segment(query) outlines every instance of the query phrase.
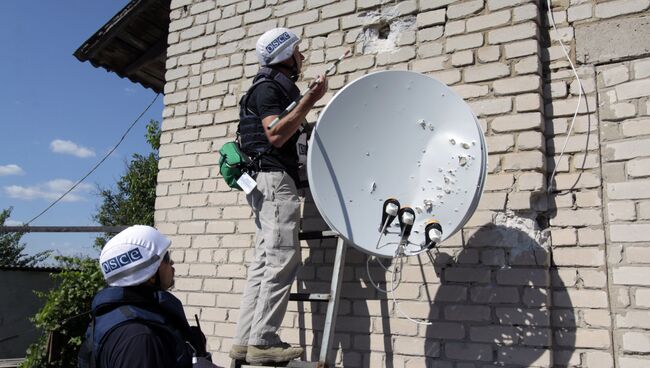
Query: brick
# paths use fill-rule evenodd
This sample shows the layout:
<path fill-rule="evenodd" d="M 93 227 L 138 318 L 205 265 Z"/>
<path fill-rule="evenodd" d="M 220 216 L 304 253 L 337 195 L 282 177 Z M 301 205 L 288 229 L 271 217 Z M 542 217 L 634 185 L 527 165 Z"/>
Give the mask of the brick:
<path fill-rule="evenodd" d="M 474 55 L 472 51 L 469 51 L 465 50 L 467 51 L 463 51 L 455 52 L 452 56 L 452 65 L 455 66 L 460 66 L 469 65 L 474 63 Z"/>
<path fill-rule="evenodd" d="M 338 1 L 334 4 L 326 6 L 321 9 L 321 14 L 323 19 L 339 16 L 352 13 L 355 11 L 355 0 L 348 0 L 346 1 Z"/>
<path fill-rule="evenodd" d="M 338 19 L 327 19 L 329 20 L 322 21 L 316 24 L 308 25 L 305 28 L 304 32 L 306 37 L 312 37 L 322 35 L 326 35 L 331 32 L 335 31 L 339 29 L 339 23 Z"/>
<path fill-rule="evenodd" d="M 528 94 L 524 94 L 518 95 L 515 98 L 516 112 L 540 111 L 542 104 L 542 99 L 540 94 L 532 93 Z"/>
<path fill-rule="evenodd" d="M 523 41 L 515 42 L 504 45 L 504 48 L 506 59 L 509 59 L 521 57 L 533 55 L 537 55 L 539 52 L 539 43 L 535 40 L 527 40 Z"/>
<path fill-rule="evenodd" d="M 640 79 L 648 77 L 650 77 L 650 60 L 645 59 L 647 60 L 638 60 L 633 62 L 633 66 L 634 74 L 635 79 Z"/>
<path fill-rule="evenodd" d="M 505 27 L 488 32 L 487 40 L 489 44 L 500 44 L 530 38 L 537 38 L 538 29 L 536 24 L 532 22 L 525 23 L 509 27 Z"/>
<path fill-rule="evenodd" d="M 617 183 L 607 183 L 606 186 L 607 195 L 609 199 L 641 199 L 650 198 L 650 180 L 634 180 L 636 181 Z"/>
<path fill-rule="evenodd" d="M 445 24 L 445 15 L 446 11 L 443 9 L 439 9 L 441 10 L 437 10 L 426 12 L 418 13 L 416 19 L 416 24 L 418 28 L 423 28 L 435 25 Z"/>
<path fill-rule="evenodd" d="M 497 360 L 500 364 L 498 365 L 507 364 L 514 364 L 523 366 L 538 367 L 551 367 L 551 352 L 547 349 L 543 349 L 523 347 L 498 347 L 497 352 Z M 534 360 L 530 357 L 535 357 Z"/>
<path fill-rule="evenodd" d="M 614 161 L 630 159 L 645 156 L 650 156 L 650 139 L 639 139 L 635 140 L 629 140 L 621 142 L 604 144 L 604 156 L 609 161 Z"/>
<path fill-rule="evenodd" d="M 426 356 L 434 358 L 439 356 L 439 348 L 438 343 L 434 343 L 435 347 L 427 346 L 429 344 L 423 344 L 421 338 L 414 338 L 408 337 L 398 336 L 394 338 L 394 349 L 403 353 L 407 355 Z"/>
<path fill-rule="evenodd" d="M 554 306 L 558 307 L 577 308 L 608 308 L 608 297 L 606 291 L 596 290 L 567 289 L 566 291 L 560 291 L 562 292 L 554 291 L 553 294 L 553 298 Z"/>
<path fill-rule="evenodd" d="M 516 287 L 499 287 L 489 286 L 487 287 L 473 287 L 470 291 L 471 302 L 489 305 L 500 304 L 520 303 L 520 296 Z M 475 342 L 480 340 L 471 339 Z"/>
<path fill-rule="evenodd" d="M 462 50 L 475 48 L 479 47 L 483 45 L 483 35 L 480 33 L 476 33 L 472 34 L 464 35 L 452 37 L 447 38 L 445 45 L 446 52 L 450 53 L 457 50 Z"/>
<path fill-rule="evenodd" d="M 612 1 L 596 4 L 595 15 L 598 18 L 609 18 L 621 15 L 640 12 L 646 10 L 650 5 L 650 0 L 620 0 L 616 1 Z"/>
<path fill-rule="evenodd" d="M 529 20 L 533 20 L 537 21 L 539 14 L 539 10 L 536 4 L 525 4 L 525 5 L 517 7 L 513 9 L 513 20 L 515 23 Z"/>
<path fill-rule="evenodd" d="M 650 224 L 611 224 L 610 227 L 610 237 L 612 241 L 633 242 L 641 242 L 650 240 L 650 233 L 647 232 L 650 231 Z"/>
<path fill-rule="evenodd" d="M 632 137 L 644 135 L 650 135 L 650 119 L 641 119 L 637 120 L 630 120 L 624 121 L 621 125 L 621 130 L 624 137 Z"/>
<path fill-rule="evenodd" d="M 484 0 L 473 0 L 475 1 L 470 1 L 459 4 L 450 5 L 447 9 L 447 17 L 450 19 L 454 19 L 477 13 L 483 9 L 484 5 Z"/>
<path fill-rule="evenodd" d="M 623 285 L 631 285 L 650 286 L 650 267 L 633 267 L 630 266 L 626 267 L 620 267 L 614 268 L 612 272 L 614 284 Z"/>
<path fill-rule="evenodd" d="M 290 15 L 287 19 L 287 27 L 294 27 L 312 23 L 317 21 L 319 16 L 319 10 L 311 10 L 309 11 L 293 15 Z M 345 24 L 345 21 L 342 22 Z"/>
<path fill-rule="evenodd" d="M 516 285 L 540 287 L 549 285 L 550 279 L 548 272 L 546 270 L 525 268 L 527 269 L 515 268 L 510 269 L 503 269 L 496 272 L 496 281 L 501 285 Z"/>
<path fill-rule="evenodd" d="M 472 32 L 479 31 L 491 28 L 495 28 L 509 23 L 511 18 L 510 11 L 502 11 L 480 16 L 476 16 L 468 19 L 466 24 L 466 28 L 467 32 Z"/>
<path fill-rule="evenodd" d="M 635 297 L 636 305 L 640 307 L 650 307 L 650 289 L 644 289 L 638 288 L 635 293 Z"/>
<path fill-rule="evenodd" d="M 468 305 L 447 305 L 444 309 L 444 315 L 446 320 L 455 321 L 490 321 L 490 307 L 486 306 Z"/>
<path fill-rule="evenodd" d="M 650 359 L 645 358 L 641 357 L 623 356 L 618 357 L 619 367 L 624 368 L 643 368 L 647 367 L 650 363 Z"/>
<path fill-rule="evenodd" d="M 406 61 L 413 59 L 416 55 L 414 47 L 408 46 L 410 47 L 401 47 L 398 51 L 394 52 L 389 52 L 381 53 L 377 55 L 377 65 L 382 65 L 398 63 Z"/>
<path fill-rule="evenodd" d="M 581 174 L 577 173 L 560 173 L 555 176 L 553 185 L 555 189 L 562 190 L 566 190 L 572 188 L 595 188 L 600 186 L 601 182 L 601 178 L 593 172 L 586 172 Z"/>
<path fill-rule="evenodd" d="M 545 108 L 548 115 L 549 116 L 557 117 L 562 116 L 573 116 L 575 112 L 578 100 L 577 98 L 571 98 L 563 100 L 555 101 L 554 100 L 551 104 L 547 104 Z M 586 113 L 590 113 L 595 111 L 596 103 L 596 99 L 592 96 L 587 96 L 581 99 L 581 103 L 579 107 L 578 112 L 582 114 Z"/>
<path fill-rule="evenodd" d="M 457 85 L 453 87 L 453 90 L 459 94 L 462 97 L 466 99 L 469 98 L 474 98 L 484 96 L 488 94 L 489 90 L 488 86 L 482 85 L 474 85 L 466 84 L 464 85 Z"/>
<path fill-rule="evenodd" d="M 470 339 L 474 342 L 481 342 L 492 343 L 496 342 L 507 345 L 516 344 L 519 342 L 519 334 L 516 328 L 511 326 L 479 326 L 470 328 Z"/>
<path fill-rule="evenodd" d="M 457 1 L 455 0 L 421 0 L 419 1 L 420 5 L 420 10 L 428 10 L 433 9 L 440 8 L 453 3 Z"/>
<path fill-rule="evenodd" d="M 499 134 L 501 135 L 485 137 L 486 143 L 488 147 L 489 152 L 495 153 L 506 152 L 511 151 L 515 146 L 515 141 L 514 136 L 510 134 L 506 135 Z"/>
<path fill-rule="evenodd" d="M 515 308 L 511 307 L 495 307 L 495 313 L 498 323 L 502 325 L 516 325 L 520 326 L 529 325 L 540 327 L 550 326 L 550 317 L 547 310 L 539 309 L 527 309 L 520 307 Z"/>
<path fill-rule="evenodd" d="M 648 96 L 650 96 L 650 79 L 644 79 L 642 80 L 637 80 L 623 83 L 615 86 L 616 95 L 619 100 L 626 100 L 638 98 Z"/>
<path fill-rule="evenodd" d="M 525 92 L 537 92 L 541 91 L 541 78 L 536 75 L 530 75 L 528 76 L 524 76 L 509 78 L 505 78 L 495 81 L 493 87 L 495 94 L 499 95 L 512 94 L 519 94 Z"/>
<path fill-rule="evenodd" d="M 629 71 L 627 65 L 621 65 L 603 70 L 600 73 L 602 76 L 605 87 L 609 87 L 625 82 L 629 80 Z"/>
<path fill-rule="evenodd" d="M 579 226 L 600 225 L 602 222 L 601 213 L 600 209 L 579 209 L 577 210 L 558 210 L 555 216 L 550 219 L 552 226 Z"/>
<path fill-rule="evenodd" d="M 447 268 L 444 273 L 444 276 L 447 281 L 456 282 L 470 282 L 485 283 L 490 280 L 490 274 L 491 274 L 489 269 L 469 268 L 457 268 Z"/>
<path fill-rule="evenodd" d="M 429 41 L 433 41 L 438 39 L 443 35 L 444 27 L 440 26 L 436 26 L 438 27 L 433 27 L 420 30 L 417 33 L 417 40 L 421 43 Z"/>
<path fill-rule="evenodd" d="M 633 353 L 650 353 L 650 333 L 646 331 L 647 332 L 626 332 L 622 333 L 622 342 L 621 346 L 623 351 Z"/>
<path fill-rule="evenodd" d="M 485 63 L 495 61 L 499 59 L 501 54 L 499 46 L 487 46 L 479 49 L 478 50 L 478 58 L 480 62 Z"/>
<path fill-rule="evenodd" d="M 510 70 L 508 65 L 500 63 L 492 63 L 490 64 L 480 65 L 476 66 L 472 66 L 465 68 L 464 72 L 465 82 L 474 82 L 491 80 L 500 78 L 506 76 L 510 75 Z"/>
<path fill-rule="evenodd" d="M 188 299 L 187 304 L 197 306 L 208 306 L 210 307 L 215 305 L 216 295 L 207 293 L 188 293 Z"/>
<path fill-rule="evenodd" d="M 555 249 L 553 253 L 553 259 L 556 266 L 576 266 L 597 267 L 605 265 L 605 255 L 603 249 L 593 248 L 585 248 L 581 249 L 577 248 L 564 248 L 560 249 Z"/>
<path fill-rule="evenodd" d="M 532 152 L 512 153 L 504 155 L 502 163 L 502 168 L 507 171 L 510 170 L 534 170 L 532 169 L 544 170 L 546 162 L 543 153 L 538 151 L 534 151 Z"/>
<path fill-rule="evenodd" d="M 580 245 L 599 245 L 605 243 L 604 235 L 604 231 L 600 229 L 595 229 L 583 228 L 578 230 L 578 237 Z"/>
<path fill-rule="evenodd" d="M 574 246 L 577 240 L 576 231 L 575 229 L 552 229 L 551 234 L 552 242 L 553 246 Z"/>
<path fill-rule="evenodd" d="M 568 14 L 568 21 L 571 23 L 579 20 L 588 19 L 592 17 L 593 8 L 593 4 L 581 4 L 581 5 L 569 7 L 567 12 Z"/>
<path fill-rule="evenodd" d="M 446 357 L 451 359 L 475 361 L 492 361 L 492 345 L 488 344 L 465 343 L 447 342 L 445 345 L 445 349 Z"/>
<path fill-rule="evenodd" d="M 431 73 L 430 76 L 437 79 L 441 82 L 446 84 L 450 86 L 460 81 L 461 77 L 460 71 L 454 69 L 450 70 L 442 71 Z"/>
<path fill-rule="evenodd" d="M 449 21 L 445 24 L 444 31 L 446 36 L 452 36 L 461 34 L 465 33 L 465 25 L 466 21 L 464 20 L 459 20 L 457 21 Z"/>
<path fill-rule="evenodd" d="M 607 203 L 607 213 L 609 221 L 631 221 L 636 219 L 636 214 L 635 203 L 632 201 L 615 201 Z"/>
<path fill-rule="evenodd" d="M 484 193 L 481 197 L 478 205 L 478 209 L 504 210 L 505 208 L 506 199 L 507 193 Z"/>
<path fill-rule="evenodd" d="M 473 112 L 479 117 L 489 115 L 494 115 L 501 114 L 512 111 L 512 99 L 509 97 L 502 97 L 500 98 L 489 98 L 483 99 L 476 101 L 470 101 L 469 105 Z"/>
<path fill-rule="evenodd" d="M 535 129 L 542 129 L 543 125 L 543 119 L 541 113 L 526 113 L 528 114 L 509 115 L 496 117 L 490 122 L 490 126 L 493 132 L 501 133 L 504 132 L 519 131 Z"/>
<path fill-rule="evenodd" d="M 621 312 L 615 316 L 616 320 L 616 324 L 617 328 L 629 328 L 650 329 L 650 311 L 646 310 L 626 310 Z"/>

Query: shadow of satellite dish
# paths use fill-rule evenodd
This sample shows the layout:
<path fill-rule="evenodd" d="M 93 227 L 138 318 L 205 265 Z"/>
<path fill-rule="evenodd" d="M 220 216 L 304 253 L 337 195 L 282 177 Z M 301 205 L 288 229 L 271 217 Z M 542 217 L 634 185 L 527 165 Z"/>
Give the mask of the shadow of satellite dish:
<path fill-rule="evenodd" d="M 418 254 L 427 248 L 425 230 L 428 222 L 435 219 L 442 227 L 442 241 L 461 228 L 469 219 L 475 210 L 481 195 L 486 175 L 487 154 L 484 136 L 474 115 L 462 98 L 441 82 L 422 74 L 408 71 L 383 71 L 366 75 L 354 81 L 338 92 L 321 113 L 310 141 L 307 167 L 311 191 L 317 208 L 328 225 L 349 243 L 368 254 L 384 257 L 395 257 L 400 241 L 400 227 L 396 220 L 387 228 L 384 236 L 379 231 L 384 202 L 391 197 L 412 209 L 415 216 L 413 227 L 405 249 L 407 255 Z"/>
<path fill-rule="evenodd" d="M 506 226 L 487 225 L 481 228 L 470 237 L 462 250 L 453 257 L 442 250 L 435 258 L 435 270 L 440 279 L 438 284 L 426 284 L 432 291 L 431 310 L 428 317 L 432 324 L 426 327 L 424 348 L 427 368 L 449 366 L 463 362 L 480 362 L 480 366 L 491 365 L 505 367 L 569 367 L 575 347 L 576 316 L 565 286 L 550 263 L 552 258 L 545 244 L 541 244 L 524 231 Z M 482 261 L 477 265 L 463 260 L 477 257 Z"/>

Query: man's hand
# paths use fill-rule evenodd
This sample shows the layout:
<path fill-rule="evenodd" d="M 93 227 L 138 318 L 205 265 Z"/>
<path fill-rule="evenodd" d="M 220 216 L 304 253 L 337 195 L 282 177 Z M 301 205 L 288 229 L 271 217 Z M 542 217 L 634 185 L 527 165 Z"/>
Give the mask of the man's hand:
<path fill-rule="evenodd" d="M 315 82 L 315 86 L 308 93 L 306 97 L 309 99 L 312 104 L 319 100 L 323 97 L 326 92 L 328 88 L 328 81 L 326 75 L 318 76 Z"/>

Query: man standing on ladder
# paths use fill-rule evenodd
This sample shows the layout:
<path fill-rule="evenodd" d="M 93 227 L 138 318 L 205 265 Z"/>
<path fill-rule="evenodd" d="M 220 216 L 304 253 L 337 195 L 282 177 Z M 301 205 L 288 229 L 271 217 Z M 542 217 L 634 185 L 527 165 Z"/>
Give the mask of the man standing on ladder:
<path fill-rule="evenodd" d="M 286 362 L 300 357 L 305 350 L 301 347 L 294 347 L 282 342 L 277 333 L 286 311 L 291 286 L 294 281 L 301 261 L 298 237 L 300 216 L 300 203 L 297 192 L 300 164 L 306 162 L 306 138 L 301 135 L 303 123 L 308 113 L 328 89 L 326 75 L 320 76 L 312 87 L 289 113 L 281 114 L 291 103 L 299 99 L 301 93 L 295 84 L 300 74 L 304 58 L 299 49 L 300 38 L 287 28 L 276 28 L 266 32 L 257 40 L 256 51 L 261 67 L 252 85 L 240 102 L 239 144 L 243 152 L 251 157 L 256 165 L 256 177 L 257 187 L 247 195 L 247 200 L 255 215 L 256 235 L 254 260 L 249 266 L 247 284 L 242 300 L 236 333 L 230 353 L 231 358 L 257 364 Z"/>

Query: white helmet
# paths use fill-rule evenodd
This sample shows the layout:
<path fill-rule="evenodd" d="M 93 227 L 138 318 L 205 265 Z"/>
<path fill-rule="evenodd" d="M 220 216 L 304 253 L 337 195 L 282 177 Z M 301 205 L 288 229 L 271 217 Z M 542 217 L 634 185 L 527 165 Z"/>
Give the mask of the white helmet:
<path fill-rule="evenodd" d="M 292 57 L 294 50 L 294 46 L 300 42 L 300 38 L 290 30 L 286 28 L 274 28 L 264 33 L 258 40 L 256 44 L 256 52 L 259 62 L 262 66 L 266 66 L 279 63 Z"/>
<path fill-rule="evenodd" d="M 99 261 L 104 278 L 110 286 L 131 286 L 141 284 L 156 274 L 161 262 L 171 243 L 169 239 L 153 227 L 142 225 L 136 225 L 128 228 L 113 237 L 104 247 L 101 252 Z"/>

